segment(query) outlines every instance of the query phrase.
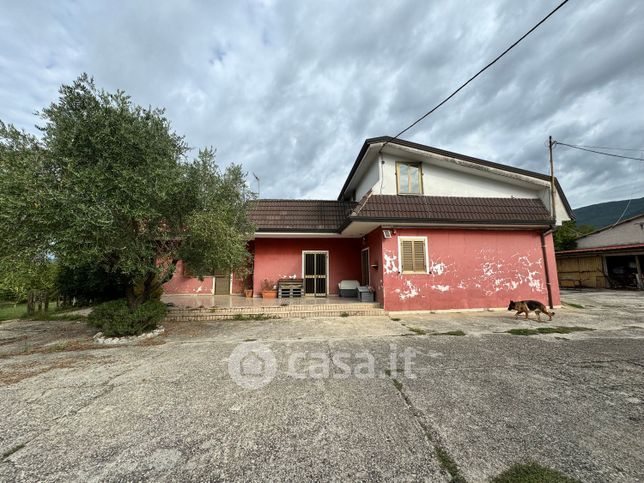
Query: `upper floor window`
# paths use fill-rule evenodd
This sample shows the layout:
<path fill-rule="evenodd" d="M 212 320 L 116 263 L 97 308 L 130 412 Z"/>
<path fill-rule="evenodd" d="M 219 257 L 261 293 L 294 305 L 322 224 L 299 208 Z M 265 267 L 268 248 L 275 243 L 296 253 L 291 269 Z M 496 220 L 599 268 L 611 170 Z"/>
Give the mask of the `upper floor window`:
<path fill-rule="evenodd" d="M 397 188 L 398 194 L 423 194 L 422 177 L 422 168 L 421 163 L 396 162 Z"/>

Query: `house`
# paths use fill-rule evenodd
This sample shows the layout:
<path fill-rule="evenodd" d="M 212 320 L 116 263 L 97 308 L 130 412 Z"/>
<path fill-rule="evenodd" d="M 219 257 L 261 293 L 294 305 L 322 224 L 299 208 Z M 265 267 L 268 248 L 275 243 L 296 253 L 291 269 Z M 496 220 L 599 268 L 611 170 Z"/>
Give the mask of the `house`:
<path fill-rule="evenodd" d="M 388 311 L 410 311 L 506 307 L 509 299 L 538 299 L 551 305 L 560 304 L 552 233 L 553 226 L 572 218 L 572 211 L 558 183 L 554 179 L 555 193 L 551 193 L 552 180 L 549 176 L 386 136 L 365 141 L 336 200 L 257 200 L 250 214 L 257 230 L 248 247 L 253 257 L 253 286 L 255 294 L 259 293 L 264 280 L 274 281 L 285 278 L 303 279 L 306 296 L 337 296 L 339 281 L 356 280 L 373 288 L 376 300 Z M 242 284 L 225 275 L 201 281 L 183 277 L 179 267 L 174 279 L 166 286 L 166 293 L 218 293 L 217 286 L 239 293 Z"/>
<path fill-rule="evenodd" d="M 600 229 L 577 239 L 577 249 L 560 251 L 556 253 L 559 283 L 563 287 L 614 288 L 628 288 L 644 290 L 644 213 Z"/>

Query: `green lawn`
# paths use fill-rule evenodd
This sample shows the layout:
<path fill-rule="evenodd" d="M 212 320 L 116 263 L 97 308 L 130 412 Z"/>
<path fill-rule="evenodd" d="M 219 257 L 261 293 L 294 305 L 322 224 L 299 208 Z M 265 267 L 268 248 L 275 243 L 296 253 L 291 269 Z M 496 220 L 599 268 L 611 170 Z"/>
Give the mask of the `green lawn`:
<path fill-rule="evenodd" d="M 0 302 L 0 321 L 8 320 L 13 319 L 19 318 L 25 315 L 27 311 L 26 304 L 18 304 L 14 306 L 14 304 L 9 302 Z"/>
<path fill-rule="evenodd" d="M 25 302 L 16 305 L 12 302 L 0 301 L 0 322 L 13 319 L 23 318 L 27 318 L 27 310 Z M 51 302 L 49 306 L 49 312 L 45 314 L 44 312 L 38 313 L 37 314 L 36 318 L 40 317 L 42 320 L 57 319 L 62 319 L 66 318 L 65 313 L 71 310 L 75 310 L 73 308 L 59 309 L 56 302 Z M 74 319 L 79 318 L 77 315 Z"/>

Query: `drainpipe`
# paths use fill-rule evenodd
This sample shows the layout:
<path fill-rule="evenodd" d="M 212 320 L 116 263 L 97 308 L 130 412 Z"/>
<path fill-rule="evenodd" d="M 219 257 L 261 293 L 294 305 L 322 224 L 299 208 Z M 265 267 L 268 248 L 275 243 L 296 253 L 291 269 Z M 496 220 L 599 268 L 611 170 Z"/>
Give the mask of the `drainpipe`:
<path fill-rule="evenodd" d="M 550 273 L 548 260 L 547 255 L 546 240 L 546 236 L 554 231 L 552 226 L 541 233 L 542 256 L 543 256 L 545 272 L 547 293 L 548 297 L 548 302 L 550 309 L 554 309 L 552 294 Z"/>

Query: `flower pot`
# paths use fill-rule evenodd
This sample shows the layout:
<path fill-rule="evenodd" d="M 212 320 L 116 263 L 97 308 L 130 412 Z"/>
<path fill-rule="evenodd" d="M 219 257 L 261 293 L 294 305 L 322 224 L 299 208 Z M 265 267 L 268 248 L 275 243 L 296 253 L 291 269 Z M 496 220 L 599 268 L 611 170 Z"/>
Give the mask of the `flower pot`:
<path fill-rule="evenodd" d="M 253 296 L 253 290 L 251 289 L 245 289 L 244 292 L 245 297 L 248 298 L 252 298 Z"/>
<path fill-rule="evenodd" d="M 277 296 L 277 291 L 275 290 L 265 290 L 260 293 L 262 293 L 262 297 L 266 299 L 275 299 Z"/>

